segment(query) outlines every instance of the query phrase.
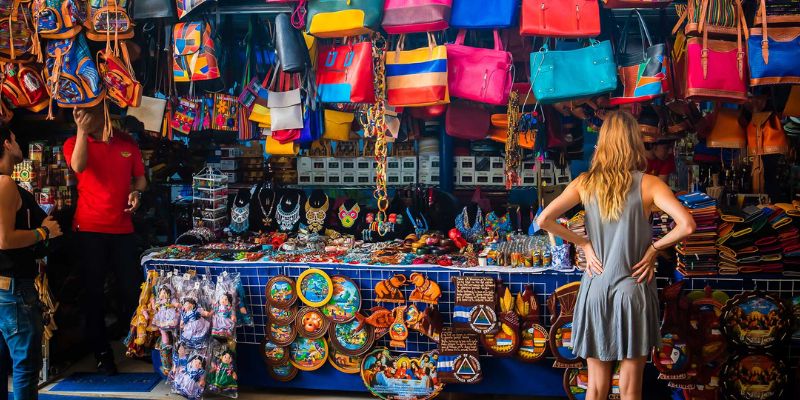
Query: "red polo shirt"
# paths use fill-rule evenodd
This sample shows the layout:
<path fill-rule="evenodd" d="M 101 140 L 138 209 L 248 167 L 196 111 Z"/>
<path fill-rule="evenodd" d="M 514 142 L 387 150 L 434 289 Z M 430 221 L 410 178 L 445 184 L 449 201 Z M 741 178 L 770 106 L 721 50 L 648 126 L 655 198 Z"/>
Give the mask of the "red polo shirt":
<path fill-rule="evenodd" d="M 128 198 L 132 188 L 132 178 L 144 176 L 144 167 L 141 154 L 137 144 L 127 133 L 116 132 L 107 144 L 88 136 L 88 157 L 85 171 L 76 174 L 77 179 L 78 199 L 73 225 L 75 231 L 114 234 L 128 234 L 134 231 L 130 213 L 123 212 L 128 206 Z M 70 164 L 77 137 L 71 137 L 64 144 L 63 149 L 66 161 Z"/>

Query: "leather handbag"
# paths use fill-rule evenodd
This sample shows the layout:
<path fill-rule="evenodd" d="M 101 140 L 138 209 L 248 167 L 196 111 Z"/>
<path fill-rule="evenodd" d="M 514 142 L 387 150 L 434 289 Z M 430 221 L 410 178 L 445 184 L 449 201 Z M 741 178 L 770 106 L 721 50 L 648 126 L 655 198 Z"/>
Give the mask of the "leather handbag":
<path fill-rule="evenodd" d="M 107 97 L 120 107 L 136 107 L 140 104 L 142 96 L 142 84 L 136 80 L 126 43 L 119 46 L 119 54 L 115 54 L 109 47 L 97 53 L 97 62 L 98 70 L 107 90 Z"/>
<path fill-rule="evenodd" d="M 601 30 L 599 7 L 597 0 L 523 0 L 520 28 L 520 34 L 527 35 L 568 38 L 593 37 L 599 35 Z"/>
<path fill-rule="evenodd" d="M 327 109 L 324 112 L 324 132 L 321 138 L 333 141 L 350 141 L 351 127 L 354 120 L 354 113 L 343 112 Z"/>
<path fill-rule="evenodd" d="M 387 98 L 388 104 L 392 106 L 404 106 L 413 107 L 446 104 L 450 102 L 448 87 L 447 47 L 443 45 L 436 45 L 433 35 L 428 33 L 428 47 L 411 50 L 404 50 L 405 35 L 400 35 L 396 50 L 387 52 L 386 57 L 386 76 Z"/>
<path fill-rule="evenodd" d="M 220 77 L 220 72 L 215 54 L 215 44 L 211 34 L 211 25 L 202 21 L 197 22 L 177 23 L 173 30 L 173 73 L 175 82 L 186 82 L 216 79 Z"/>
<path fill-rule="evenodd" d="M 762 28 L 751 28 L 748 43 L 748 60 L 750 71 L 750 86 L 781 84 L 800 84 L 800 33 L 800 27 L 768 27 L 765 23 Z"/>
<path fill-rule="evenodd" d="M 89 2 L 89 17 L 84 24 L 86 28 L 86 35 L 89 40 L 98 41 L 114 41 L 134 38 L 134 24 L 127 11 L 128 7 L 127 0 L 93 0 Z"/>
<path fill-rule="evenodd" d="M 468 140 L 481 140 L 486 138 L 490 127 L 491 115 L 486 109 L 478 104 L 462 101 L 449 104 L 446 114 L 445 121 L 446 134 L 456 138 Z"/>
<path fill-rule="evenodd" d="M 661 8 L 669 6 L 673 0 L 602 0 L 603 7 L 609 9 L 631 9 L 654 8 Z"/>
<path fill-rule="evenodd" d="M 300 72 L 304 71 L 311 66 L 311 62 L 306 42 L 301 32 L 293 27 L 288 14 L 282 13 L 277 16 L 275 22 L 275 47 L 279 63 L 283 72 Z"/>
<path fill-rule="evenodd" d="M 298 141 L 300 138 L 302 129 L 284 129 L 280 130 L 275 130 L 271 131 L 270 137 L 282 144 Z"/>
<path fill-rule="evenodd" d="M 49 105 L 49 96 L 42 75 L 42 70 L 41 65 L 34 63 L 24 64 L 11 62 L 0 64 L 0 90 L 2 95 L 9 104 L 15 108 L 25 108 L 31 111 L 36 112 L 43 110 Z"/>
<path fill-rule="evenodd" d="M 289 89 L 292 84 L 293 77 L 288 74 L 280 72 L 276 69 L 273 75 L 273 80 L 268 93 L 268 104 L 271 123 L 271 129 L 273 132 L 281 130 L 302 129 L 303 125 L 302 98 L 300 88 Z M 295 79 L 296 86 L 300 85 Z"/>
<path fill-rule="evenodd" d="M 700 35 L 706 31 L 712 34 L 734 36 L 740 30 L 740 26 L 746 26 L 745 17 L 739 0 L 688 0 L 686 6 L 682 7 L 683 11 L 673 30 L 673 36 L 685 22 L 684 30 L 687 35 Z"/>
<path fill-rule="evenodd" d="M 746 132 L 743 126 L 739 122 L 739 110 L 725 107 L 718 107 L 713 113 L 714 124 L 706 140 L 707 147 L 714 148 L 725 148 L 744 149 L 746 146 Z"/>
<path fill-rule="evenodd" d="M 422 32 L 442 31 L 448 28 L 451 12 L 453 0 L 385 0 L 384 11 L 382 25 L 383 29 L 389 34 L 404 34 Z"/>
<path fill-rule="evenodd" d="M 685 72 L 686 80 L 686 98 L 696 101 L 724 101 L 741 103 L 747 100 L 746 62 L 741 40 L 737 42 L 722 40 L 711 40 L 705 35 L 701 37 L 692 37 L 687 40 Z"/>
<path fill-rule="evenodd" d="M 451 14 L 450 25 L 457 28 L 464 29 L 499 28 L 508 28 L 512 26 L 517 22 L 516 13 L 518 8 L 519 0 L 493 0 L 490 7 L 485 0 L 454 0 Z"/>
<path fill-rule="evenodd" d="M 489 131 L 489 139 L 501 143 L 506 143 L 508 139 L 508 133 L 509 129 L 508 120 L 508 114 L 492 114 L 490 119 L 491 127 Z M 535 146 L 535 132 L 531 131 L 526 131 L 524 132 L 519 132 L 517 145 L 522 148 L 532 151 Z"/>
<path fill-rule="evenodd" d="M 788 150 L 788 141 L 779 116 L 775 113 L 771 112 L 755 112 L 747 129 L 747 143 L 748 155 L 755 156 L 774 154 L 785 154 Z"/>
<path fill-rule="evenodd" d="M 265 143 L 265 152 L 270 155 L 289 156 L 294 156 L 298 154 L 299 150 L 299 145 L 294 142 L 290 142 L 282 143 L 278 141 L 271 136 L 267 136 Z"/>
<path fill-rule="evenodd" d="M 791 88 L 790 93 L 783 111 L 783 115 L 786 117 L 800 117 L 800 86 L 794 84 Z"/>
<path fill-rule="evenodd" d="M 310 0 L 308 4 L 307 29 L 308 33 L 317 37 L 326 38 L 357 36 L 379 30 L 382 22 L 384 4 L 384 0 Z"/>
<path fill-rule="evenodd" d="M 372 53 L 372 42 L 364 42 L 339 45 L 321 45 L 319 51 L 316 76 L 318 96 L 323 103 L 372 103 L 375 99 L 374 89 Z"/>
<path fill-rule="evenodd" d="M 588 97 L 614 91 L 617 86 L 617 73 L 610 41 L 601 42 L 591 39 L 588 46 L 574 50 L 558 51 L 550 51 L 546 42 L 540 51 L 531 54 L 531 81 L 533 93 L 540 104 L 550 104 L 570 100 Z"/>
<path fill-rule="evenodd" d="M 665 44 L 654 44 L 642 15 L 638 10 L 631 10 L 622 31 L 619 44 L 617 47 L 616 60 L 618 66 L 619 84 L 617 91 L 610 99 L 610 104 L 614 105 L 634 103 L 648 101 L 660 96 L 665 92 L 668 85 L 667 78 L 668 50 Z M 628 45 L 629 34 L 628 29 L 632 18 L 637 20 L 639 27 L 639 35 L 641 39 L 641 45 L 639 49 L 629 50 Z"/>
<path fill-rule="evenodd" d="M 496 105 L 506 105 L 513 82 L 512 68 L 513 62 L 511 54 L 504 50 L 498 30 L 494 30 L 494 49 L 477 48 L 464 45 L 466 30 L 460 30 L 454 44 L 447 44 L 448 70 L 448 83 L 450 94 L 456 97 L 479 102 Z"/>
<path fill-rule="evenodd" d="M 135 20 L 146 19 L 156 19 L 167 18 L 172 19 L 176 17 L 176 9 L 172 0 L 135 0 L 133 3 L 133 17 Z"/>
<path fill-rule="evenodd" d="M 796 0 L 759 0 L 759 11 L 755 14 L 754 25 L 757 26 L 764 24 L 765 22 L 770 24 L 774 23 L 783 24 L 795 24 L 800 23 L 800 7 Z"/>

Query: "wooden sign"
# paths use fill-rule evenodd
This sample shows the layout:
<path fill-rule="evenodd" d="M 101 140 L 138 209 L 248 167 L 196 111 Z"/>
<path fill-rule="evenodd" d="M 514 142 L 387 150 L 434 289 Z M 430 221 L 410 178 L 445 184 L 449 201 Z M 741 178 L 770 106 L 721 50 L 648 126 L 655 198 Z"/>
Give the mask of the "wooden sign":
<path fill-rule="evenodd" d="M 456 291 L 452 323 L 455 331 L 462 332 L 473 332 L 481 334 L 490 334 L 498 331 L 498 322 L 495 283 L 494 278 L 487 277 L 462 276 L 453 278 L 456 287 Z"/>
<path fill-rule="evenodd" d="M 479 360 L 478 335 L 474 333 L 459 333 L 452 330 L 452 328 L 444 328 L 441 333 L 439 344 L 439 358 L 437 364 L 437 368 L 439 379 L 447 383 L 475 384 L 482 380 L 482 372 Z"/>

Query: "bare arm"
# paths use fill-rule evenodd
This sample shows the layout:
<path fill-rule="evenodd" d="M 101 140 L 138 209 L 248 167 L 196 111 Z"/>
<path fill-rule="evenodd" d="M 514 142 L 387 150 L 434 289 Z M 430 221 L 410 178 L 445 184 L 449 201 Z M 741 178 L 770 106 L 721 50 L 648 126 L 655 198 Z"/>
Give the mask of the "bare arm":
<path fill-rule="evenodd" d="M 141 192 L 145 191 L 147 187 L 147 181 L 146 177 L 142 176 L 139 176 L 134 178 L 133 183 L 133 190 Z"/>
<path fill-rule="evenodd" d="M 15 183 L 9 176 L 0 176 L 0 249 L 4 250 L 17 249 L 27 247 L 36 244 L 38 239 L 36 233 L 32 230 L 15 230 L 16 213 L 21 206 L 21 199 Z"/>

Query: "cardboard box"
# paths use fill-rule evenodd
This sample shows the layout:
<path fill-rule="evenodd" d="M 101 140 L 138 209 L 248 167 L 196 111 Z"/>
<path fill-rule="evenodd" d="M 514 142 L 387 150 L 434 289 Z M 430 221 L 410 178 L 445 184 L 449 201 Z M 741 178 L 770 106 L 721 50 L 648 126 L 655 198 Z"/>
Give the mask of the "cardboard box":
<path fill-rule="evenodd" d="M 475 171 L 475 156 L 460 156 L 455 158 L 457 163 L 456 168 L 459 171 L 469 172 L 471 173 Z"/>
<path fill-rule="evenodd" d="M 308 157 L 298 157 L 297 162 L 297 169 L 298 173 L 310 173 L 313 169 L 312 167 L 313 163 L 312 159 Z"/>
<path fill-rule="evenodd" d="M 391 171 L 387 173 L 387 186 L 398 186 L 402 184 L 401 177 L 401 173 L 398 171 Z M 372 183 L 375 183 L 374 177 L 373 176 Z"/>
<path fill-rule="evenodd" d="M 419 171 L 435 170 L 439 170 L 440 156 L 419 156 Z"/>
<path fill-rule="evenodd" d="M 235 171 L 239 169 L 239 160 L 237 159 L 221 159 L 219 162 L 219 169 L 222 171 Z"/>
<path fill-rule="evenodd" d="M 337 175 L 341 173 L 341 169 L 342 159 L 337 158 L 333 157 L 327 157 L 325 164 L 325 171 L 330 177 L 331 172 Z"/>
<path fill-rule="evenodd" d="M 478 186 L 490 186 L 491 184 L 491 173 L 488 171 L 477 171 L 475 172 L 475 176 L 474 178 L 475 182 L 474 184 Z"/>
<path fill-rule="evenodd" d="M 417 170 L 417 163 L 418 161 L 416 157 L 401 157 L 401 171 L 404 173 L 412 173 L 416 174 Z"/>
<path fill-rule="evenodd" d="M 340 170 L 334 171 L 330 170 L 326 172 L 326 184 L 331 185 L 337 185 L 342 183 L 342 174 Z"/>
<path fill-rule="evenodd" d="M 312 184 L 312 173 L 310 172 L 298 172 L 298 182 L 296 182 L 300 185 L 308 185 Z"/>
<path fill-rule="evenodd" d="M 505 159 L 502 157 L 490 157 L 490 172 L 495 173 L 500 172 L 504 172 L 505 168 Z"/>
<path fill-rule="evenodd" d="M 215 155 L 222 158 L 235 158 L 244 156 L 244 151 L 241 147 L 235 146 L 224 146 L 226 147 L 221 147 L 215 151 Z"/>
<path fill-rule="evenodd" d="M 356 185 L 356 176 L 357 176 L 355 171 L 343 171 L 341 174 L 341 184 L 353 186 Z"/>
<path fill-rule="evenodd" d="M 341 158 L 341 170 L 343 173 L 346 172 L 355 172 L 357 168 L 356 165 L 356 158 Z"/>
<path fill-rule="evenodd" d="M 238 172 L 234 172 L 228 171 L 227 172 L 223 172 L 228 178 L 228 184 L 237 183 L 241 180 L 240 175 Z"/>
<path fill-rule="evenodd" d="M 401 174 L 401 181 L 402 185 L 412 185 L 416 183 L 417 183 L 417 176 L 416 171 L 412 172 L 408 172 L 404 171 Z"/>
<path fill-rule="evenodd" d="M 325 173 L 313 172 L 311 175 L 311 183 L 314 185 L 326 185 L 327 183 L 327 177 Z"/>
<path fill-rule="evenodd" d="M 487 173 L 491 171 L 491 157 L 484 157 L 475 157 L 475 161 L 474 170 L 476 172 L 487 172 Z"/>
<path fill-rule="evenodd" d="M 312 172 L 324 173 L 326 170 L 326 158 L 308 158 L 310 159 L 312 164 L 311 168 Z"/>

